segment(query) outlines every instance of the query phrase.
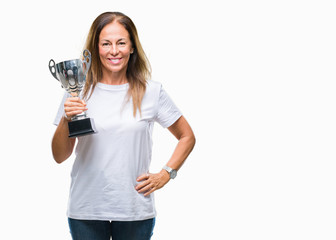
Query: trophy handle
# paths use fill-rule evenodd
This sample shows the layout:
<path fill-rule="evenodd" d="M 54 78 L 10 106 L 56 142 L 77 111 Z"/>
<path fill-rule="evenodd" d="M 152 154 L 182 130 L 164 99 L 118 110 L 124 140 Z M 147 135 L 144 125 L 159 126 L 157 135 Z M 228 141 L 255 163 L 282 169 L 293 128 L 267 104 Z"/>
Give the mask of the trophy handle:
<path fill-rule="evenodd" d="M 56 65 L 53 59 L 52 58 L 49 62 L 49 69 L 51 73 L 54 77 L 55 79 L 59 81 L 59 80 L 56 75 L 56 70 L 55 65 Z"/>
<path fill-rule="evenodd" d="M 83 52 L 83 55 L 84 59 L 83 61 L 85 68 L 84 76 L 85 75 L 87 74 L 91 64 L 91 54 L 86 48 Z"/>

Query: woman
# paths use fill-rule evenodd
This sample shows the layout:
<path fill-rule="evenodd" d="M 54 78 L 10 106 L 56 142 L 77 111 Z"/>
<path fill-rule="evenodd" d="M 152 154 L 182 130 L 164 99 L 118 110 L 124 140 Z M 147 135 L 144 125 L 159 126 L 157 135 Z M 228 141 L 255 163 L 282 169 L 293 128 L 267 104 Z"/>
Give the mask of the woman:
<path fill-rule="evenodd" d="M 91 27 L 85 47 L 92 53 L 92 64 L 87 76 L 87 81 L 83 91 L 83 100 L 66 94 L 60 107 L 55 122 L 57 126 L 52 142 L 52 150 L 54 158 L 57 163 L 62 163 L 72 154 L 76 139 L 68 138 L 68 123 L 74 115 L 87 111 L 88 115 L 94 119 L 97 133 L 77 138 L 76 157 L 71 174 L 71 183 L 68 210 L 67 214 L 72 238 L 82 240 L 108 239 L 112 236 L 113 240 L 147 240 L 151 238 L 156 216 L 153 192 L 163 187 L 168 181 L 176 176 L 176 172 L 181 166 L 195 145 L 195 137 L 188 123 L 158 82 L 150 81 L 150 66 L 138 38 L 137 31 L 131 19 L 120 12 L 106 12 L 97 17 Z M 170 159 L 159 173 L 149 173 L 152 148 L 152 133 L 154 121 L 165 127 L 179 140 L 177 146 Z"/>

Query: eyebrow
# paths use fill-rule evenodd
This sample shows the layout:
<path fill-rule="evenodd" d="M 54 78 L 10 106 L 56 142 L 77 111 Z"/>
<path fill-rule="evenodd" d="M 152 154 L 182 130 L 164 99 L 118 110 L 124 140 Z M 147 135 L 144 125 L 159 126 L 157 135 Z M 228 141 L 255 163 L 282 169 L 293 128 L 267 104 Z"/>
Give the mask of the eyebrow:
<path fill-rule="evenodd" d="M 117 40 L 117 42 L 120 41 L 125 41 L 128 39 L 124 38 L 121 38 Z M 107 39 L 103 39 L 100 41 L 105 41 L 109 42 L 111 41 Z"/>

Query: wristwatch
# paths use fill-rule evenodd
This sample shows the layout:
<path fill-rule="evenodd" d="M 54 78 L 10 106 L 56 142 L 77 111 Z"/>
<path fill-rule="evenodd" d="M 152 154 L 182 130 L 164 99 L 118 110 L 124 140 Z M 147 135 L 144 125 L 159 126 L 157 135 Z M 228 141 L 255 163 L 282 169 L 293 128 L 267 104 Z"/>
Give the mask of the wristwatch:
<path fill-rule="evenodd" d="M 174 179 L 177 175 L 177 171 L 176 170 L 171 168 L 166 165 L 162 168 L 165 170 L 169 173 L 170 177 L 170 179 Z"/>

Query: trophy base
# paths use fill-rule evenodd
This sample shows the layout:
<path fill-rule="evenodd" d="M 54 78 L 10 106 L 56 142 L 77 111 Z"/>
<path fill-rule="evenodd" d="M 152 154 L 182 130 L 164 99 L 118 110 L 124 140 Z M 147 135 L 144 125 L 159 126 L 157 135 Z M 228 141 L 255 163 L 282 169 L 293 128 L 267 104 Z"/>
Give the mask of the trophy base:
<path fill-rule="evenodd" d="M 69 132 L 69 138 L 82 136 L 95 133 L 96 131 L 94 125 L 93 119 L 89 118 L 84 118 L 84 119 L 68 122 Z"/>

